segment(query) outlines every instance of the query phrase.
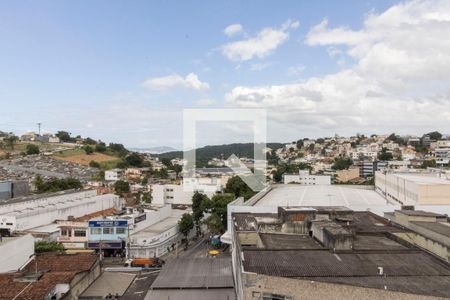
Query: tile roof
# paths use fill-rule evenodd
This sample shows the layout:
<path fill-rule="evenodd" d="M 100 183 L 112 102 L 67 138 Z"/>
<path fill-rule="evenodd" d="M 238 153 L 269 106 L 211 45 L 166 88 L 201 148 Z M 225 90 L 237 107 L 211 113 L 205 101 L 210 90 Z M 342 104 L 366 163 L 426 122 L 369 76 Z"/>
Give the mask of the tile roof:
<path fill-rule="evenodd" d="M 37 299 L 42 299 L 54 288 L 56 284 L 63 283 L 70 283 L 76 274 L 84 271 L 88 271 L 93 267 L 97 260 L 97 256 L 90 254 L 60 255 L 52 252 L 47 254 L 37 255 L 36 258 L 27 265 L 22 272 L 0 274 L 0 299 L 32 300 Z M 41 277 L 36 282 L 26 282 L 16 280 L 24 275 L 36 273 L 36 264 L 38 272 L 43 272 Z M 15 298 L 18 294 L 19 296 Z"/>
<path fill-rule="evenodd" d="M 108 209 L 107 209 L 89 214 L 84 215 L 80 217 L 74 219 L 73 221 L 81 222 L 85 221 L 89 221 L 90 219 L 102 216 L 111 216 L 118 210 L 115 208 L 110 208 Z"/>
<path fill-rule="evenodd" d="M 24 269 L 26 271 L 35 272 L 36 263 L 37 261 L 37 265 L 38 271 L 53 272 L 80 272 L 90 270 L 93 266 L 97 260 L 97 255 L 88 253 L 66 254 L 44 253 L 36 256 L 35 260 L 31 261 Z"/>

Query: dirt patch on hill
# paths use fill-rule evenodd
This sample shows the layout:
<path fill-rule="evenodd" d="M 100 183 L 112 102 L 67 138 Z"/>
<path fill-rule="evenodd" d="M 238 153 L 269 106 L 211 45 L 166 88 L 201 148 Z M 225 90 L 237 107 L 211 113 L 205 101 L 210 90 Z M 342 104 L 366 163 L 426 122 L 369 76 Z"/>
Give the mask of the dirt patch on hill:
<path fill-rule="evenodd" d="M 83 165 L 88 166 L 91 161 L 95 161 L 99 163 L 109 161 L 114 161 L 118 159 L 117 157 L 111 156 L 105 154 L 99 153 L 95 153 L 91 154 L 77 154 L 69 156 L 61 157 L 63 156 L 54 156 L 55 159 L 66 161 Z"/>

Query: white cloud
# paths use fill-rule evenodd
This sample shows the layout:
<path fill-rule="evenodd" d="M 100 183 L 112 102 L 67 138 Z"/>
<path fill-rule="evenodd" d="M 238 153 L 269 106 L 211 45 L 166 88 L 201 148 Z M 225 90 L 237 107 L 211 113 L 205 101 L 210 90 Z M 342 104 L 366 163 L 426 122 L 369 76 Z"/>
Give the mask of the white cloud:
<path fill-rule="evenodd" d="M 327 48 L 327 51 L 330 57 L 332 57 L 332 58 L 342 54 L 342 50 L 336 47 L 332 46 L 332 47 Z"/>
<path fill-rule="evenodd" d="M 154 90 L 164 90 L 181 87 L 198 91 L 203 90 L 209 89 L 209 83 L 200 81 L 197 75 L 193 73 L 189 73 L 185 78 L 177 74 L 174 74 L 162 77 L 150 78 L 143 82 L 143 86 L 149 89 Z"/>
<path fill-rule="evenodd" d="M 278 123 L 301 128 L 311 132 L 337 130 L 353 133 L 357 131 L 376 132 L 385 132 L 398 131 L 419 133 L 433 128 L 445 130 L 450 122 L 450 48 L 450 1 L 411 1 L 396 5 L 382 13 L 368 15 L 362 28 L 354 30 L 346 27 L 329 28 L 327 19 L 313 27 L 307 35 L 306 44 L 312 46 L 338 47 L 344 52 L 340 55 L 339 63 L 344 69 L 339 72 L 320 77 L 313 77 L 299 83 L 251 87 L 237 86 L 224 97 L 229 104 L 240 107 L 263 107 L 270 108 L 269 115 Z M 338 55 L 334 49 L 329 52 Z"/>
<path fill-rule="evenodd" d="M 288 68 L 288 74 L 291 75 L 295 76 L 300 74 L 301 73 L 305 70 L 305 66 L 301 65 L 297 65 L 299 66 L 292 66 Z"/>
<path fill-rule="evenodd" d="M 224 34 L 228 36 L 229 37 L 236 35 L 243 32 L 243 28 L 241 24 L 234 24 L 227 26 L 224 30 Z"/>
<path fill-rule="evenodd" d="M 235 61 L 245 61 L 250 60 L 256 57 L 259 58 L 263 58 L 269 55 L 289 38 L 289 30 L 297 28 L 299 25 L 298 21 L 293 21 L 289 20 L 283 24 L 280 29 L 268 28 L 263 29 L 254 37 L 226 44 L 221 47 L 222 53 L 225 56 L 230 60 Z"/>
<path fill-rule="evenodd" d="M 267 62 L 263 63 L 256 63 L 251 65 L 250 68 L 251 71 L 261 71 L 265 69 L 271 65 L 271 63 L 270 62 Z"/>
<path fill-rule="evenodd" d="M 205 98 L 201 99 L 199 99 L 194 102 L 196 105 L 201 106 L 207 106 L 215 104 L 217 102 L 213 99 Z"/>

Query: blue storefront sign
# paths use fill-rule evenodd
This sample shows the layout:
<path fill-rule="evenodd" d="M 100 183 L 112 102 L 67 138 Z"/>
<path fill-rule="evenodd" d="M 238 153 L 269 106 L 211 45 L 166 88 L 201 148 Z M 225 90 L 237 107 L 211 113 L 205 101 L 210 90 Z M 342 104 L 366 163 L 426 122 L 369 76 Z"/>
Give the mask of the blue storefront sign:
<path fill-rule="evenodd" d="M 93 221 L 89 221 L 88 226 L 91 227 L 127 227 L 128 225 L 128 221 L 126 220 L 97 220 Z"/>

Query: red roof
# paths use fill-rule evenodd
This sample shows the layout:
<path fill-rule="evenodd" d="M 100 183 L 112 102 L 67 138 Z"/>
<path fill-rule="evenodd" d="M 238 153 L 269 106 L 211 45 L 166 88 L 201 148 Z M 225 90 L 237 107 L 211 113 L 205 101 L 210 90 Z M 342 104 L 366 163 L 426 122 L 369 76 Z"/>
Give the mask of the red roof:
<path fill-rule="evenodd" d="M 39 255 L 25 267 L 22 272 L 0 274 L 0 299 L 12 299 L 18 295 L 17 300 L 27 300 L 42 299 L 59 283 L 70 283 L 74 276 L 78 273 L 86 271 L 90 271 L 97 261 L 97 255 L 82 253 L 68 255 L 66 254 L 47 253 Z M 35 272 L 36 262 L 38 272 L 43 272 L 43 275 L 35 282 L 26 282 L 14 281 L 21 276 Z"/>

